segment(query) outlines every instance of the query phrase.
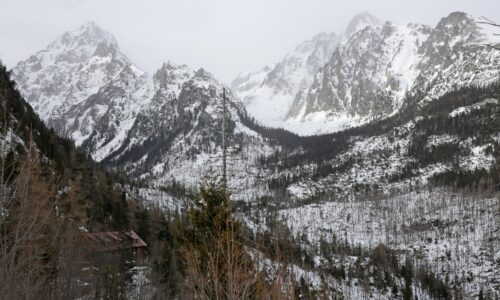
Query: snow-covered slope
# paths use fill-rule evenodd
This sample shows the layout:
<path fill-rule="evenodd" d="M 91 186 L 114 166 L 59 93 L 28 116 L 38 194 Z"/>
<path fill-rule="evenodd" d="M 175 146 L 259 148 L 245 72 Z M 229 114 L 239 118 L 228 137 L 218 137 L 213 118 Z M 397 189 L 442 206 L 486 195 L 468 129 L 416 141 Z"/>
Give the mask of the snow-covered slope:
<path fill-rule="evenodd" d="M 406 27 L 387 22 L 374 27 L 369 26 L 353 34 L 335 50 L 330 60 L 320 72 L 318 72 L 304 102 L 298 103 L 294 108 L 297 113 L 290 122 L 306 122 L 324 120 L 326 126 L 321 131 L 335 131 L 374 119 L 390 115 L 397 111 L 401 105 L 404 95 L 413 82 L 416 75 L 414 63 L 417 59 L 417 53 L 420 46 L 427 38 L 430 33 L 431 28 L 421 25 L 410 24 Z"/>
<path fill-rule="evenodd" d="M 385 199 L 359 202 L 330 202 L 307 205 L 301 207 L 280 210 L 277 217 L 290 228 L 295 238 L 308 240 L 313 247 L 318 247 L 321 242 L 335 244 L 335 241 L 345 241 L 349 244 L 372 249 L 382 244 L 396 250 L 402 256 L 411 254 L 420 266 L 426 266 L 444 281 L 447 276 L 451 286 L 460 286 L 463 297 L 469 299 L 476 299 L 482 289 L 484 293 L 490 293 L 492 300 L 500 296 L 499 284 L 500 262 L 496 256 L 500 245 L 500 240 L 496 232 L 500 229 L 500 223 L 494 219 L 498 217 L 498 201 L 493 195 L 481 196 L 468 196 L 437 190 L 410 193 Z M 342 255 L 338 254 L 331 257 L 325 257 L 320 260 L 323 265 L 334 259 L 336 266 L 348 265 L 347 261 L 342 261 Z M 386 295 L 378 299 L 394 299 Z M 349 291 L 343 291 L 347 296 Z"/>
<path fill-rule="evenodd" d="M 203 174 L 220 173 L 222 152 L 221 121 L 224 89 L 226 90 L 227 108 L 227 120 L 229 152 L 229 185 L 238 189 L 232 191 L 237 196 L 245 196 L 241 193 L 251 190 L 256 191 L 258 177 L 265 174 L 258 166 L 258 157 L 271 154 L 273 149 L 266 140 L 243 124 L 241 117 L 248 118 L 243 104 L 233 95 L 231 91 L 204 69 L 193 72 L 186 66 L 177 67 L 170 64 L 164 66 L 154 75 L 155 83 L 162 82 L 162 87 L 156 92 L 151 105 L 141 110 L 122 146 L 104 160 L 109 163 L 121 166 L 131 174 L 143 178 L 148 178 L 159 184 L 169 184 L 173 179 L 189 186 L 196 186 L 203 178 Z M 165 77 L 169 83 L 165 84 Z M 178 85 L 179 80 L 184 82 Z"/>
<path fill-rule="evenodd" d="M 498 86 L 482 91 L 478 87 L 451 93 L 418 110 L 418 102 L 392 118 L 341 133 L 319 137 L 317 143 L 331 143 L 325 156 L 313 155 L 323 158 L 309 163 L 303 163 L 273 174 L 272 178 L 294 178 L 286 188 L 295 197 L 305 199 L 325 194 L 336 194 L 337 198 L 354 199 L 357 193 L 364 194 L 367 190 L 382 194 L 388 194 L 402 192 L 414 186 L 427 186 L 431 181 L 434 185 L 443 174 L 459 177 L 456 172 L 474 173 L 481 170 L 494 172 L 498 159 L 499 136 L 498 131 L 498 111 L 500 104 L 498 98 L 491 98 L 499 91 Z"/>
<path fill-rule="evenodd" d="M 74 117 L 66 120 L 66 122 L 75 122 L 69 129 L 72 138 L 77 141 L 83 140 L 81 145 L 88 153 L 92 153 L 93 158 L 100 161 L 105 157 L 118 148 L 123 142 L 127 133 L 131 128 L 140 110 L 149 106 L 152 100 L 155 90 L 152 80 L 148 75 L 133 65 L 130 65 L 125 68 L 114 78 L 99 88 L 97 93 L 89 97 L 86 101 L 79 105 L 74 106 L 70 111 Z M 84 127 L 85 131 L 80 128 Z"/>
<path fill-rule="evenodd" d="M 292 102 L 297 98 L 301 98 L 312 82 L 314 74 L 322 67 L 327 60 L 341 38 L 333 33 L 321 33 L 308 40 L 303 42 L 297 46 L 278 63 L 272 66 L 268 66 L 257 72 L 249 72 L 240 74 L 233 82 L 231 87 L 244 102 L 249 113 L 262 123 L 269 126 L 281 126 L 283 121 L 287 115 Z"/>
<path fill-rule="evenodd" d="M 284 126 L 289 129 L 293 129 L 293 122 L 284 122 L 285 120 L 296 117 L 304 104 L 307 91 L 311 85 L 317 72 L 328 62 L 333 51 L 342 40 L 347 40 L 353 33 L 368 27 L 382 23 L 374 16 L 366 12 L 354 16 L 343 35 L 338 35 L 334 33 L 321 33 L 298 45 L 277 64 L 264 67 L 261 71 L 241 73 L 233 82 L 231 88 L 242 98 L 249 113 L 264 125 L 280 127 Z"/>
<path fill-rule="evenodd" d="M 127 76 L 121 72 L 132 72 L 136 74 L 141 72 L 120 51 L 114 37 L 109 33 L 99 28 L 95 23 L 90 22 L 75 30 L 67 32 L 58 38 L 45 49 L 40 51 L 26 60 L 19 63 L 13 70 L 14 77 L 23 95 L 47 124 L 61 134 L 72 137 L 79 146 L 89 136 L 95 124 L 106 111 L 107 107 L 96 104 L 91 106 L 86 103 L 91 96 L 97 94 L 101 88 L 118 76 Z M 83 106 L 87 109 L 86 113 L 74 107 Z"/>
<path fill-rule="evenodd" d="M 500 83 L 492 86 L 477 88 L 465 88 L 449 93 L 423 105 L 419 104 L 426 96 L 417 96 L 409 107 L 405 107 L 393 117 L 357 128 L 322 136 L 299 138 L 304 151 L 299 153 L 291 151 L 276 155 L 266 162 L 268 168 L 275 170 L 268 179 L 278 190 L 286 187 L 286 192 L 275 193 L 275 202 L 262 208 L 260 201 L 245 212 L 243 219 L 254 230 L 268 230 L 280 223 L 290 230 L 295 241 L 312 256 L 316 270 L 323 269 L 329 274 L 344 268 L 347 276 L 339 276 L 334 280 L 339 284 L 351 284 L 359 274 L 359 265 L 370 274 L 361 276 L 367 285 L 365 292 L 380 299 L 400 299 L 386 288 L 376 288 L 377 276 L 370 264 L 370 255 L 364 255 L 357 251 L 347 251 L 347 248 L 373 250 L 381 246 L 393 249 L 401 264 L 409 257 L 419 269 L 430 270 L 439 280 L 458 290 L 464 298 L 476 299 L 481 292 L 496 300 L 500 294 L 500 235 L 500 207 L 498 187 L 498 162 L 500 151 L 499 115 L 500 109 Z M 342 288 L 344 295 L 356 299 L 362 296 L 351 294 L 353 290 Z M 435 295 L 418 295 L 419 299 L 440 299 Z"/>

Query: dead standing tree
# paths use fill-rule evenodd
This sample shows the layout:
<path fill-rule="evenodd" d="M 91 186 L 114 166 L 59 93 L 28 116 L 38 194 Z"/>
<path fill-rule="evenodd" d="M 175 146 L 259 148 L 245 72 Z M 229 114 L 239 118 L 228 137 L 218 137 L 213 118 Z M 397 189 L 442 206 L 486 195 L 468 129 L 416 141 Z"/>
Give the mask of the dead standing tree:
<path fill-rule="evenodd" d="M 482 19 L 482 21 L 477 21 L 477 23 L 499 28 L 499 33 L 493 33 L 494 36 L 500 36 L 500 24 L 497 23 L 483 16 Z M 498 46 L 498 43 L 494 44 L 493 43 L 485 44 L 485 46 L 489 47 L 500 51 L 500 46 Z"/>

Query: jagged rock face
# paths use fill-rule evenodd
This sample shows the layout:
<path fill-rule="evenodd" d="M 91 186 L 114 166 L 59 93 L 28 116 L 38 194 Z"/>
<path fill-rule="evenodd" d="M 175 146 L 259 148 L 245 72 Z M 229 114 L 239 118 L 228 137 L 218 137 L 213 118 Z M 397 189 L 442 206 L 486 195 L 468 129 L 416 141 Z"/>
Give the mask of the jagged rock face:
<path fill-rule="evenodd" d="M 94 23 L 90 22 L 73 31 L 67 32 L 53 42 L 45 49 L 32 56 L 27 60 L 19 63 L 13 70 L 14 77 L 19 83 L 21 92 L 45 122 L 60 134 L 72 138 L 78 146 L 82 146 L 97 159 L 101 159 L 124 139 L 124 132 L 130 128 L 134 118 L 140 107 L 149 101 L 152 87 L 146 74 L 130 62 L 126 56 L 121 53 L 114 37 L 109 33 L 101 29 Z"/>
<path fill-rule="evenodd" d="M 89 124 L 88 129 L 90 133 L 88 136 L 82 136 L 83 141 L 82 146 L 87 152 L 92 154 L 93 158 L 99 161 L 103 159 L 110 153 L 117 149 L 123 142 L 127 133 L 133 125 L 138 113 L 142 109 L 150 104 L 154 91 L 153 83 L 148 75 L 134 66 L 130 64 L 112 80 L 100 88 L 98 92 L 90 97 L 80 105 L 74 106 L 71 111 L 76 116 L 73 125 L 68 129 L 74 135 L 80 133 L 81 123 Z"/>
<path fill-rule="evenodd" d="M 309 90 L 305 100 L 297 101 L 292 108 L 294 117 L 300 122 L 315 119 L 330 120 L 333 124 L 337 120 L 346 120 L 346 126 L 362 124 L 371 120 L 384 118 L 397 112 L 402 106 L 407 93 L 416 93 L 426 100 L 436 98 L 457 87 L 490 83 L 500 78 L 498 67 L 500 53 L 483 45 L 494 37 L 473 18 L 463 13 L 453 13 L 442 19 L 436 28 L 413 24 L 406 26 L 400 26 L 387 22 L 383 25 L 369 26 L 353 34 L 335 50 L 329 62 L 316 74 L 314 82 Z M 330 127 L 320 128 L 321 132 L 336 131 L 340 128 Z"/>
<path fill-rule="evenodd" d="M 500 80 L 500 52 L 485 45 L 500 43 L 500 38 L 493 33 L 491 26 L 481 23 L 482 19 L 473 17 L 461 12 L 455 12 L 440 21 L 428 39 L 419 50 L 419 55 L 423 58 L 415 63 L 419 73 L 413 85 L 413 92 L 422 94 L 425 102 L 438 97 L 452 90 L 463 86 L 476 85 L 484 85 Z"/>
<path fill-rule="evenodd" d="M 500 78 L 498 67 L 499 52 L 483 45 L 500 42 L 498 38 L 479 19 L 457 12 L 446 17 L 434 28 L 425 25 L 413 24 L 402 26 L 388 22 L 384 23 L 368 13 L 363 13 L 354 17 L 341 37 L 337 37 L 338 46 L 330 48 L 331 53 L 322 65 L 319 58 L 307 72 L 293 72 L 308 69 L 294 66 L 300 65 L 293 55 L 289 55 L 269 72 L 263 70 L 255 73 L 245 73 L 234 81 L 233 88 L 243 100 L 249 112 L 266 125 L 279 126 L 300 134 L 310 134 L 332 132 L 390 116 L 400 110 L 408 93 L 417 94 L 424 100 L 434 99 L 455 88 L 463 86 L 490 83 Z M 308 72 L 316 69 L 315 73 Z"/>
<path fill-rule="evenodd" d="M 67 130 L 71 125 L 64 120 L 75 116 L 66 115 L 74 105 L 78 105 L 97 92 L 99 88 L 116 76 L 131 62 L 119 52 L 116 40 L 112 35 L 102 30 L 95 23 L 88 23 L 75 30 L 63 34 L 45 49 L 40 51 L 25 61 L 19 63 L 13 70 L 14 78 L 18 83 L 19 88 L 26 99 L 39 114 L 42 119 L 59 132 L 65 135 L 72 134 Z"/>
<path fill-rule="evenodd" d="M 155 86 L 155 90 L 159 93 L 164 97 L 177 97 L 182 87 L 182 84 L 194 76 L 195 72 L 185 65 L 177 65 L 170 62 L 167 62 L 154 74 L 153 79 Z"/>
<path fill-rule="evenodd" d="M 178 99 L 184 83 L 194 76 L 195 72 L 185 65 L 177 65 L 170 62 L 166 63 L 153 75 L 152 82 L 154 92 L 150 96 L 150 102 L 140 108 L 133 123 L 129 131 L 124 132 L 125 140 L 120 145 L 119 149 L 114 149 L 106 154 L 112 154 L 112 157 L 117 157 L 121 153 L 125 151 L 126 147 L 130 147 L 130 144 L 139 144 L 144 143 L 153 136 L 162 136 L 173 130 L 170 126 L 174 123 L 176 113 L 176 109 L 172 102 Z M 126 162 L 123 158 L 121 161 Z"/>
<path fill-rule="evenodd" d="M 339 36 L 333 33 L 320 33 L 312 38 L 296 46 L 293 51 L 287 54 L 284 59 L 275 65 L 266 67 L 260 71 L 256 72 L 249 72 L 240 74 L 232 83 L 232 88 L 243 100 L 249 113 L 256 117 L 258 120 L 267 125 L 279 125 L 285 117 L 296 95 L 308 89 L 313 80 L 313 76 L 325 63 L 340 40 Z"/>
<path fill-rule="evenodd" d="M 204 70 L 200 69 L 178 87 L 170 88 L 166 85 L 164 89 L 158 90 L 153 100 L 154 104 L 140 112 L 133 127 L 128 134 L 127 140 L 120 150 L 111 155 L 107 160 L 122 162 L 136 162 L 143 156 L 147 157 L 143 163 L 151 167 L 164 155 L 172 150 L 173 142 L 180 135 L 184 136 L 194 131 L 204 139 L 220 139 L 220 129 L 219 118 L 222 89 L 222 85 Z M 210 144 L 193 140 L 189 144 L 188 139 L 186 145 L 191 148 L 200 147 L 197 151 L 204 152 L 202 148 Z M 190 150 L 181 150 L 177 154 L 188 152 Z M 186 72 L 193 73 L 190 69 Z"/>
<path fill-rule="evenodd" d="M 328 64 L 317 75 L 307 97 L 303 111 L 304 116 L 317 112 L 326 111 L 332 114 L 365 117 L 376 117 L 387 116 L 399 108 L 402 97 L 409 81 L 412 81 L 411 74 L 413 66 L 411 62 L 416 55 L 420 45 L 427 37 L 431 30 L 427 26 L 411 25 L 404 27 L 387 22 L 381 26 L 373 27 L 369 26 L 351 35 L 349 39 L 335 50 Z"/>

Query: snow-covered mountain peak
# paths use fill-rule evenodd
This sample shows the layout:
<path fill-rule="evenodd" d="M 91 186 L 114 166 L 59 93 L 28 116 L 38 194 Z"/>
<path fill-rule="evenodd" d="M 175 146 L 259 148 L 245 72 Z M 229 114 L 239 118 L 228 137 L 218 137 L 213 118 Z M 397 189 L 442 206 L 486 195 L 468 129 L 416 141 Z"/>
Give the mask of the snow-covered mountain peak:
<path fill-rule="evenodd" d="M 207 89 L 211 87 L 218 89 L 222 88 L 222 84 L 209 72 L 204 69 L 205 68 L 201 68 L 196 71 L 194 75 L 190 80 L 191 83 L 200 87 Z"/>
<path fill-rule="evenodd" d="M 168 61 L 163 64 L 161 68 L 157 70 L 153 76 L 154 86 L 155 84 L 155 89 L 163 93 L 173 93 L 172 96 L 177 97 L 182 87 L 182 84 L 194 76 L 195 72 L 190 68 L 186 65 L 178 65 Z"/>
<path fill-rule="evenodd" d="M 498 46 L 500 42 L 499 30 L 484 18 L 475 18 L 463 12 L 454 12 L 443 18 L 435 27 L 419 24 L 400 25 L 388 21 L 384 22 L 369 13 L 364 13 L 354 16 L 342 37 L 322 33 L 300 44 L 289 53 L 269 72 L 263 71 L 244 73 L 234 80 L 232 86 L 234 90 L 243 100 L 249 113 L 266 125 L 283 127 L 300 134 L 311 134 L 331 132 L 354 126 L 392 115 L 402 107 L 407 93 L 425 95 L 426 99 L 439 97 L 454 85 L 461 86 L 481 82 L 491 82 L 498 79 L 494 63 L 500 59 L 500 54 L 487 46 Z"/>
<path fill-rule="evenodd" d="M 58 49 L 61 50 L 68 51 L 72 49 L 83 48 L 91 48 L 95 47 L 101 43 L 118 47 L 118 44 L 114 36 L 110 33 L 100 28 L 95 22 L 89 22 L 83 25 L 82 25 L 76 29 L 67 32 L 57 38 L 54 42 L 49 45 L 48 49 L 54 50 Z"/>
<path fill-rule="evenodd" d="M 363 12 L 354 16 L 351 20 L 345 31 L 344 36 L 345 34 L 345 38 L 349 38 L 352 34 L 361 30 L 367 27 L 373 27 L 378 25 L 382 23 L 382 21 L 373 15 L 367 12 Z"/>
<path fill-rule="evenodd" d="M 231 84 L 232 88 L 244 102 L 248 111 L 258 120 L 262 123 L 271 126 L 281 126 L 286 117 L 289 110 L 295 99 L 302 99 L 306 91 L 313 81 L 314 74 L 328 61 L 331 54 L 341 39 L 337 34 L 323 32 L 299 44 L 282 59 L 281 61 L 274 65 L 266 67 L 256 72 L 248 72 L 240 74 Z"/>
<path fill-rule="evenodd" d="M 347 42 L 351 35 L 369 27 L 373 35 L 375 28 L 383 23 L 376 17 L 366 12 L 357 15 L 353 18 L 346 30 L 345 34 L 341 36 L 337 34 L 328 32 L 322 32 L 299 44 L 269 71 L 263 69 L 256 72 L 241 73 L 233 82 L 231 86 L 244 102 L 249 113 L 262 123 L 271 126 L 285 126 L 288 120 L 296 118 L 304 112 L 305 100 L 316 75 L 326 64 L 341 41 Z M 370 35 L 370 31 L 363 34 Z"/>
<path fill-rule="evenodd" d="M 166 71 L 171 70 L 175 70 L 183 68 L 188 68 L 187 65 L 182 64 L 182 65 L 177 64 L 169 60 L 167 60 L 167 61 L 163 63 L 161 67 L 158 71 L 162 70 Z"/>
<path fill-rule="evenodd" d="M 463 12 L 451 12 L 448 16 L 441 19 L 434 31 L 433 39 L 443 39 L 445 43 L 441 46 L 446 46 L 452 48 L 456 46 L 468 46 L 478 44 L 483 45 L 487 43 L 490 44 L 495 44 L 500 43 L 500 39 L 498 27 L 492 25 L 493 22 L 484 17 L 476 17 Z"/>
<path fill-rule="evenodd" d="M 154 77 L 156 81 L 160 81 L 171 78 L 174 74 L 179 72 L 180 71 L 189 71 L 192 73 L 190 77 L 194 76 L 194 71 L 186 65 L 178 65 L 173 63 L 169 61 L 168 61 L 164 63 L 163 63 L 161 67 L 156 71 L 153 77 Z M 169 78 L 164 78 L 164 77 L 168 77 Z"/>
<path fill-rule="evenodd" d="M 103 89 L 106 84 L 110 83 L 114 85 L 122 78 L 137 78 L 142 77 L 146 74 L 130 62 L 128 58 L 119 50 L 117 42 L 113 35 L 103 30 L 94 23 L 90 22 L 74 30 L 66 32 L 42 50 L 33 55 L 29 59 L 19 62 L 13 69 L 14 76 L 23 95 L 48 125 L 57 130 L 60 134 L 72 136 L 78 144 L 89 135 L 96 117 L 103 115 L 108 103 L 90 97 L 105 90 L 109 93 L 111 89 Z M 94 120 L 78 120 L 84 118 L 79 108 L 89 109 L 85 114 Z M 129 86 L 135 86 L 131 81 Z"/>
<path fill-rule="evenodd" d="M 97 43 L 98 42 L 103 42 L 117 46 L 118 44 L 114 36 L 110 33 L 106 31 L 101 28 L 94 22 L 91 21 L 81 26 L 76 30 L 68 33 L 76 37 L 80 37 L 80 41 L 83 37 L 84 38 L 88 39 L 87 42 Z"/>
<path fill-rule="evenodd" d="M 282 61 L 277 64 L 267 75 L 263 82 L 264 85 L 275 89 L 275 93 L 287 93 L 294 95 L 301 89 L 307 88 L 310 84 L 312 80 L 312 75 L 316 73 L 319 68 L 321 68 L 328 59 L 331 53 L 338 43 L 340 39 L 335 33 L 321 33 L 305 41 L 296 46 L 293 51 L 289 52 Z"/>
<path fill-rule="evenodd" d="M 479 28 L 476 22 L 473 17 L 465 13 L 461 12 L 454 12 L 446 17 L 442 18 L 436 27 L 433 34 L 431 37 L 431 39 L 441 38 L 445 45 L 449 45 L 451 48 L 457 44 L 462 43 L 468 43 L 476 41 L 481 37 L 481 33 L 479 32 Z"/>
<path fill-rule="evenodd" d="M 203 68 L 201 68 L 196 71 L 195 76 L 197 78 L 209 80 L 213 78 L 213 75 L 207 71 Z"/>
<path fill-rule="evenodd" d="M 463 46 L 493 44 L 500 43 L 499 30 L 497 26 L 492 25 L 492 21 L 484 17 L 478 17 L 467 14 L 463 12 L 453 12 L 446 17 L 442 18 L 434 30 L 434 39 L 441 38 L 445 40 L 444 46 L 448 46 L 452 48 L 455 46 Z"/>
<path fill-rule="evenodd" d="M 430 28 L 422 25 L 412 24 L 404 26 L 387 21 L 373 26 L 367 26 L 351 34 L 348 39 L 341 43 L 333 53 L 328 63 L 316 75 L 313 83 L 302 101 L 295 101 L 285 127 L 301 134 L 314 134 L 341 130 L 347 127 L 392 114 L 400 108 L 405 93 L 409 89 L 417 75 L 414 65 L 417 56 L 418 50 L 430 33 Z"/>
<path fill-rule="evenodd" d="M 455 26 L 463 27 L 467 27 L 474 26 L 473 16 L 461 11 L 454 11 L 456 12 L 451 12 L 448 16 L 444 17 L 441 19 L 435 29 L 439 29 L 445 27 L 449 28 Z"/>
<path fill-rule="evenodd" d="M 407 93 L 418 93 L 428 100 L 437 98 L 456 86 L 487 83 L 498 79 L 498 70 L 493 66 L 500 58 L 500 54 L 487 48 L 483 43 L 496 35 L 486 33 L 482 23 L 462 12 L 454 12 L 441 20 L 435 28 L 412 23 L 403 26 L 388 22 L 374 26 L 367 26 L 351 34 L 349 38 L 339 45 L 332 55 L 331 59 L 317 75 L 304 101 L 296 101 L 291 110 L 296 113 L 291 116 L 291 127 L 285 126 L 287 128 L 297 128 L 296 132 L 307 134 L 340 130 L 346 127 L 353 126 L 392 115 L 402 107 Z M 320 124 L 319 131 L 307 130 L 306 123 L 311 125 Z M 301 125 L 296 126 L 297 120 Z"/>
<path fill-rule="evenodd" d="M 70 68 L 79 65 L 93 56 L 105 57 L 110 56 L 115 56 L 119 51 L 117 42 L 112 34 L 101 29 L 94 22 L 89 22 L 74 30 L 66 32 L 51 43 L 44 49 L 31 56 L 28 60 L 19 63 L 13 70 L 18 73 L 15 78 L 22 84 L 35 74 L 43 73 L 47 70 L 53 70 L 59 67 Z M 23 71 L 28 71 L 33 74 L 23 74 Z M 122 60 L 128 61 L 122 54 L 121 56 Z"/>
<path fill-rule="evenodd" d="M 500 42 L 499 37 L 495 35 L 495 27 L 484 23 L 485 18 L 477 18 L 462 12 L 454 12 L 441 19 L 428 38 L 419 50 L 420 60 L 416 62 L 416 68 L 419 72 L 412 89 L 424 95 L 420 105 L 424 105 L 433 99 L 435 99 L 449 91 L 458 87 L 474 85 L 483 85 L 495 82 L 500 78 L 500 72 L 497 67 L 500 62 L 500 52 L 487 46 Z"/>
<path fill-rule="evenodd" d="M 273 64 L 271 65 L 267 65 L 261 69 L 257 71 L 251 71 L 243 72 L 237 75 L 237 77 L 233 80 L 231 84 L 231 88 L 239 93 L 244 93 L 243 92 L 251 90 L 261 85 L 268 73 L 272 71 L 277 64 Z"/>

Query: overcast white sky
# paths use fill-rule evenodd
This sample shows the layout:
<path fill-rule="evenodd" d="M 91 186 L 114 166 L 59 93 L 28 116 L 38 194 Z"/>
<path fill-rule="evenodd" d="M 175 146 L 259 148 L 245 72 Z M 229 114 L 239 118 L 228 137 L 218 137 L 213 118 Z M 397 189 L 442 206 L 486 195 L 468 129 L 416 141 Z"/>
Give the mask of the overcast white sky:
<path fill-rule="evenodd" d="M 115 35 L 123 52 L 135 63 L 148 72 L 154 72 L 167 59 L 179 64 L 187 64 L 193 68 L 203 67 L 228 83 L 240 72 L 258 69 L 281 58 L 298 43 L 322 31 L 342 32 L 353 15 L 366 10 L 382 19 L 402 24 L 413 22 L 435 25 L 441 17 L 458 10 L 500 21 L 500 0 L 494 0 L 342 0 L 196 0 L 161 1 L 155 0 L 0 0 L 0 59 L 9 67 L 13 67 L 16 63 L 43 48 L 65 31 L 73 29 L 88 21 L 94 21 L 101 27 Z"/>

